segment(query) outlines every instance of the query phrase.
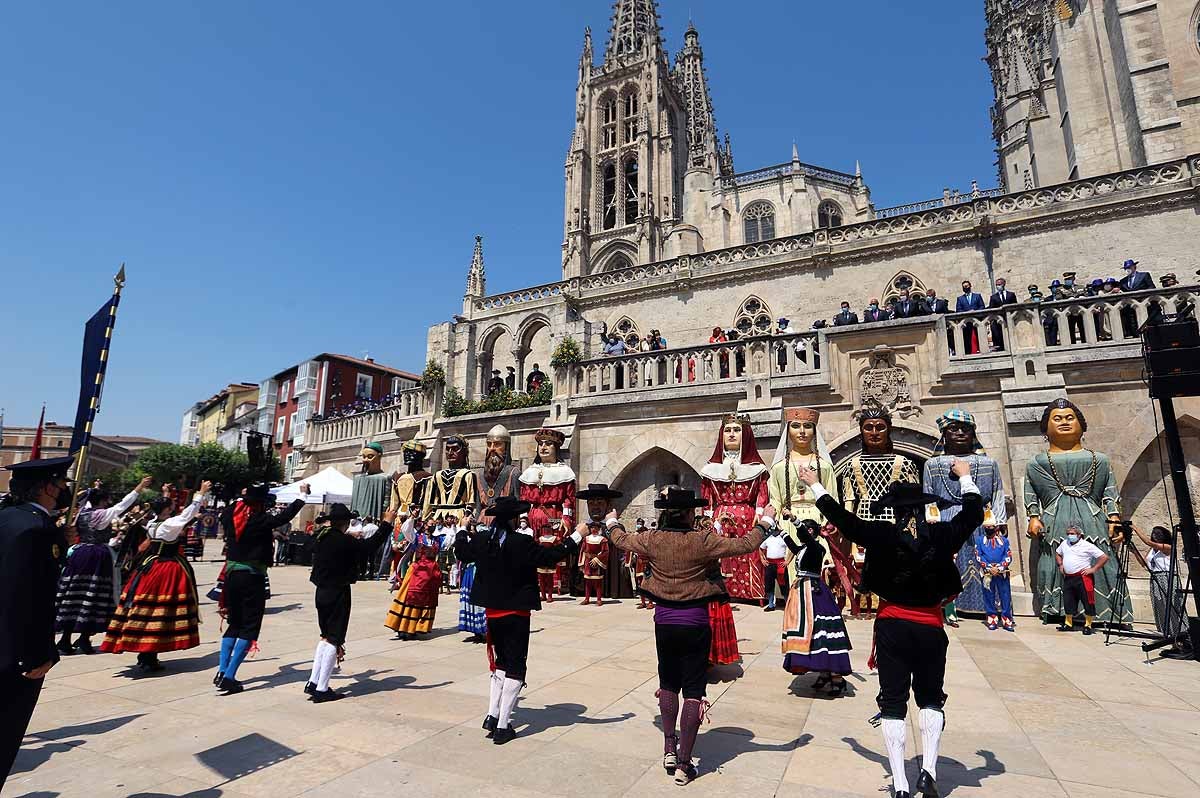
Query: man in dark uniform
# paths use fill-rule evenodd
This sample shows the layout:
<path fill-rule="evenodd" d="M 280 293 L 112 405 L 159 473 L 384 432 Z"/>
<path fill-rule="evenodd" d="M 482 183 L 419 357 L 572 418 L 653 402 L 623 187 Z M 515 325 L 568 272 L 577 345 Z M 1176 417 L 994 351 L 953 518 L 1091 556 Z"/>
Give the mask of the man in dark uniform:
<path fill-rule="evenodd" d="M 60 559 L 65 552 L 65 539 L 53 523 L 53 514 L 70 506 L 71 487 L 66 475 L 74 458 L 62 457 L 15 464 L 5 467 L 12 472 L 9 495 L 0 504 L 0 690 L 5 708 L 0 714 L 0 789 L 10 772 L 34 710 L 47 672 L 59 660 L 54 641 L 55 602 Z"/>
<path fill-rule="evenodd" d="M 875 624 L 875 658 L 879 674 L 879 718 L 888 755 L 896 798 L 910 798 L 905 766 L 906 717 L 910 686 L 920 709 L 919 724 L 923 744 L 921 772 L 914 789 L 926 798 L 937 798 L 936 767 L 940 738 L 944 725 L 944 682 L 948 641 L 943 628 L 942 606 L 962 591 L 961 579 L 953 558 L 983 520 L 983 501 L 965 460 L 954 459 L 950 471 L 958 479 L 963 509 L 949 522 L 926 522 L 926 506 L 940 502 L 938 497 L 923 493 L 919 485 L 895 482 L 874 504 L 894 508 L 897 521 L 864 521 L 848 511 L 819 484 L 817 472 L 801 467 L 798 478 L 812 488 L 818 510 L 849 540 L 867 549 L 860 590 L 879 595 L 882 600 Z"/>

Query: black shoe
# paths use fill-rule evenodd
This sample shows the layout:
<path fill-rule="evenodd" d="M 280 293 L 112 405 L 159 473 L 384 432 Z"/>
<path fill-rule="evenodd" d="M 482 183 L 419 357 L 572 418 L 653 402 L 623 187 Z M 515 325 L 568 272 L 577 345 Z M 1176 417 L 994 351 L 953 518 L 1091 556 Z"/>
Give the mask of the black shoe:
<path fill-rule="evenodd" d="M 839 681 L 831 681 L 828 693 L 829 697 L 839 697 L 844 695 L 847 691 L 848 687 L 848 683 L 844 678 Z"/>
<path fill-rule="evenodd" d="M 56 644 L 56 647 L 60 654 L 69 656 L 75 653 L 73 648 L 69 640 L 60 639 Z"/>
<path fill-rule="evenodd" d="M 1094 628 L 1089 626 L 1085 626 L 1082 631 L 1082 635 L 1088 636 L 1094 634 Z"/>
<path fill-rule="evenodd" d="M 313 695 L 316 691 L 316 687 L 315 683 L 311 682 L 307 682 L 304 687 L 304 693 L 309 695 Z"/>
<path fill-rule="evenodd" d="M 489 739 L 493 737 L 498 725 L 498 718 L 489 714 L 485 718 L 481 727 L 489 733 L 485 736 Z"/>
<path fill-rule="evenodd" d="M 244 688 L 241 682 L 231 678 L 223 677 L 217 685 L 217 689 L 225 695 L 230 695 L 242 692 Z"/>
<path fill-rule="evenodd" d="M 87 655 L 95 654 L 95 651 L 90 640 L 86 638 L 81 638 L 75 645 L 74 649 L 76 653 Z"/>
<path fill-rule="evenodd" d="M 911 798 L 911 793 L 907 791 L 898 791 L 894 793 L 894 798 Z"/>
<path fill-rule="evenodd" d="M 219 685 L 223 678 L 223 672 L 218 671 L 213 678 L 212 682 L 214 686 Z"/>
<path fill-rule="evenodd" d="M 143 670 L 148 673 L 154 673 L 166 670 L 165 666 L 160 663 L 156 655 L 150 653 L 140 664 Z"/>
<path fill-rule="evenodd" d="M 1068 626 L 1064 624 L 1061 624 L 1056 627 L 1056 631 L 1065 632 L 1069 632 L 1074 631 L 1073 626 Z"/>
<path fill-rule="evenodd" d="M 324 691 L 315 691 L 312 695 L 310 699 L 313 703 L 323 703 L 342 699 L 347 696 L 332 689 L 328 689 Z"/>
<path fill-rule="evenodd" d="M 915 789 L 925 798 L 939 798 L 939 794 L 935 779 L 926 771 L 922 769 L 919 777 L 916 783 Z"/>
<path fill-rule="evenodd" d="M 511 725 L 508 727 L 497 727 L 493 734 L 492 740 L 495 745 L 502 745 L 512 740 L 517 736 Z"/>

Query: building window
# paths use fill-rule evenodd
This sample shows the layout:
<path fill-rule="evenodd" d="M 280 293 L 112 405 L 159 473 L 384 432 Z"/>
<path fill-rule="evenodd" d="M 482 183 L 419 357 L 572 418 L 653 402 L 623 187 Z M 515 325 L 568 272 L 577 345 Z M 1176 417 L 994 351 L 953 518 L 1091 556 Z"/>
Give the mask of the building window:
<path fill-rule="evenodd" d="M 735 317 L 734 326 L 742 336 L 755 335 L 769 335 L 772 328 L 772 317 L 770 309 L 762 300 L 752 295 L 742 303 Z"/>
<path fill-rule="evenodd" d="M 281 416 L 276 419 L 275 441 L 274 441 L 276 445 L 282 444 L 284 440 L 286 440 L 285 436 L 287 419 L 285 416 Z"/>
<path fill-rule="evenodd" d="M 294 437 L 296 433 L 297 426 L 298 412 L 293 412 L 290 416 L 289 428 L 292 436 Z"/>
<path fill-rule="evenodd" d="M 621 318 L 612 328 L 612 332 L 620 336 L 631 351 L 637 351 L 641 341 L 641 335 L 637 324 L 633 320 L 626 316 Z"/>
<path fill-rule="evenodd" d="M 604 271 L 617 271 L 625 269 L 632 268 L 632 263 L 628 256 L 622 253 L 619 253 L 609 258 L 605 266 Z"/>
<path fill-rule="evenodd" d="M 775 238 L 775 214 L 772 204 L 765 202 L 757 202 L 750 205 L 743 214 L 744 222 L 745 243 L 755 243 Z"/>
<path fill-rule="evenodd" d="M 281 387 L 278 397 L 278 404 L 286 404 L 291 397 L 291 380 L 284 380 Z"/>
<path fill-rule="evenodd" d="M 391 380 L 391 394 L 396 394 L 400 392 L 401 388 L 401 381 L 399 377 L 393 377 Z"/>
<path fill-rule="evenodd" d="M 630 144 L 636 142 L 638 131 L 638 96 L 635 90 L 624 97 L 624 116 L 623 120 L 624 140 L 624 144 Z"/>
<path fill-rule="evenodd" d="M 355 397 L 360 399 L 364 398 L 368 399 L 372 397 L 373 387 L 373 376 L 360 373 L 358 373 L 356 377 Z"/>
<path fill-rule="evenodd" d="M 602 129 L 602 145 L 605 150 L 617 147 L 617 122 L 618 104 L 616 98 L 610 98 L 602 103 L 601 109 Z"/>
<path fill-rule="evenodd" d="M 602 207 L 603 229 L 613 229 L 616 225 L 616 164 L 609 162 L 602 167 Z"/>
<path fill-rule="evenodd" d="M 818 227 L 823 228 L 840 227 L 843 223 L 843 215 L 841 207 L 835 202 L 831 200 L 826 200 L 821 202 L 818 208 Z"/>
<path fill-rule="evenodd" d="M 632 224 L 639 214 L 638 199 L 638 164 L 636 158 L 631 158 L 624 163 L 624 224 Z"/>

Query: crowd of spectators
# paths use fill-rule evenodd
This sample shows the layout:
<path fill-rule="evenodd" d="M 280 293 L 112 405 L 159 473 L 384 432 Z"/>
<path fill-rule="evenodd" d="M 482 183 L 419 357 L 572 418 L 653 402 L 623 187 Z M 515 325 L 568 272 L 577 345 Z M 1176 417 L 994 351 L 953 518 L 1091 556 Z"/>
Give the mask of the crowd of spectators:
<path fill-rule="evenodd" d="M 392 393 L 384 396 L 377 400 L 361 396 L 333 408 L 324 414 L 315 414 L 309 417 L 311 421 L 322 421 L 342 418 L 390 407 L 396 404 L 399 400 L 400 395 Z"/>

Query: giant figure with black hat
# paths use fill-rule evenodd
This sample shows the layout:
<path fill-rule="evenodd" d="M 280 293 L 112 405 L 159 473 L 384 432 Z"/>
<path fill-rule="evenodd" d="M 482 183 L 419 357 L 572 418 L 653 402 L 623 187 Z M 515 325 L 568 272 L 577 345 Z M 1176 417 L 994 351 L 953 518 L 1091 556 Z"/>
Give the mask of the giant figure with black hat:
<path fill-rule="evenodd" d="M 59 573 L 58 560 L 65 548 L 65 540 L 54 524 L 54 515 L 70 506 L 72 491 L 67 475 L 74 458 L 69 456 L 24 462 L 5 467 L 12 472 L 8 495 L 0 503 L 0 690 L 6 707 L 0 714 L 0 789 L 9 774 L 37 702 L 45 675 L 58 660 L 53 634 L 56 589 Z"/>
<path fill-rule="evenodd" d="M 602 606 L 604 582 L 608 576 L 609 564 L 611 557 L 609 542 L 603 533 L 604 519 L 612 509 L 612 502 L 623 495 L 620 491 L 613 490 L 606 484 L 594 483 L 588 485 L 587 489 L 578 493 L 577 498 L 586 500 L 588 512 L 587 534 L 581 542 L 578 563 L 583 579 L 584 587 L 584 598 L 581 604 L 589 605 L 591 596 L 595 595 L 597 606 Z"/>
<path fill-rule="evenodd" d="M 220 519 L 225 538 L 227 563 L 225 568 L 224 601 L 227 612 L 227 626 L 222 639 L 218 670 L 213 682 L 223 694 L 240 693 L 243 688 L 236 678 L 237 671 L 252 646 L 258 639 L 265 609 L 267 568 L 272 559 L 274 529 L 288 524 L 305 506 L 304 500 L 298 498 L 278 514 L 269 513 L 268 508 L 273 499 L 268 485 L 255 485 L 246 489 L 242 498 L 226 508 Z M 307 496 L 310 490 L 307 483 L 301 483 L 299 491 Z"/>
<path fill-rule="evenodd" d="M 174 500 L 163 495 L 149 503 L 155 518 L 147 525 L 147 546 L 124 589 L 100 649 L 106 653 L 138 652 L 138 667 L 145 672 L 157 672 L 165 669 L 158 659 L 158 653 L 187 650 L 199 645 L 199 610 L 195 575 L 181 548 L 181 535 L 208 497 L 212 482 L 204 481 L 190 503 L 176 515 Z"/>
<path fill-rule="evenodd" d="M 907 704 L 911 687 L 920 710 L 919 723 L 923 744 L 922 770 L 915 789 L 927 798 L 936 798 L 936 760 L 944 720 L 943 707 L 947 696 L 943 691 L 948 640 L 943 628 L 942 605 L 961 591 L 962 585 L 953 558 L 983 521 L 983 502 L 967 462 L 955 458 L 949 470 L 958 483 L 961 508 L 950 522 L 927 522 L 926 505 L 939 503 L 940 498 L 923 492 L 920 485 L 896 481 L 875 501 L 874 514 L 889 507 L 895 521 L 865 520 L 847 510 L 827 492 L 812 469 L 800 468 L 799 478 L 816 494 L 818 510 L 849 540 L 866 548 L 861 590 L 879 595 L 882 601 L 875 625 L 875 659 L 879 674 L 879 714 L 897 798 L 911 796 L 904 769 Z"/>
<path fill-rule="evenodd" d="M 650 560 L 652 573 L 643 580 L 639 593 L 655 601 L 655 636 L 658 659 L 659 688 L 657 692 L 664 736 L 663 767 L 682 786 L 697 775 L 690 758 L 703 713 L 709 653 L 712 635 L 709 618 L 709 603 L 728 599 L 722 580 L 709 578 L 710 565 L 721 558 L 739 556 L 757 551 L 769 530 L 775 527 L 774 509 L 768 505 L 752 528 L 742 537 L 724 536 L 705 523 L 697 524 L 696 510 L 710 504 L 690 490 L 668 487 L 655 502 L 655 508 L 661 511 L 658 528 L 634 534 L 627 532 L 612 513 L 606 520 L 613 545 Z M 682 713 L 678 696 L 683 695 Z"/>
<path fill-rule="evenodd" d="M 577 532 L 555 547 L 541 548 L 533 538 L 514 530 L 515 518 L 530 510 L 530 504 L 513 497 L 500 497 L 485 510 L 492 519 L 491 527 L 480 527 L 474 535 L 460 527 L 455 538 L 455 554 L 461 562 L 475 564 L 475 573 L 470 602 L 486 609 L 488 654 L 492 672 L 488 712 L 482 725 L 496 745 L 504 744 L 515 737 L 511 716 L 526 677 L 531 611 L 541 609 L 536 569 L 572 556 L 583 537 Z"/>
<path fill-rule="evenodd" d="M 334 503 L 328 514 L 317 518 L 317 522 L 326 524 L 316 534 L 312 543 L 312 568 L 310 580 L 315 586 L 315 603 L 320 631 L 320 637 L 314 655 L 312 671 L 305 689 L 314 703 L 321 703 L 338 699 L 345 696 L 329 688 L 329 679 L 338 656 L 345 643 L 351 608 L 351 585 L 357 581 L 358 565 L 364 553 L 374 552 L 391 533 L 391 522 L 382 519 L 377 530 L 371 537 L 355 538 L 346 533 L 353 515 L 344 504 Z"/>

